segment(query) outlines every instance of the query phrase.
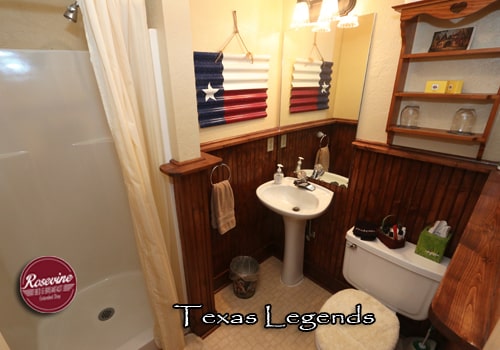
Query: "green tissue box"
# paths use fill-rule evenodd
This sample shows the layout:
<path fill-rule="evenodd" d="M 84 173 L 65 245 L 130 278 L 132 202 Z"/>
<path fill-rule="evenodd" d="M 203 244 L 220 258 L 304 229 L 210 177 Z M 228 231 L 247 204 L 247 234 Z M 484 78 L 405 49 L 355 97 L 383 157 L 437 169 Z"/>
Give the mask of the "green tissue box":
<path fill-rule="evenodd" d="M 434 261 L 439 263 L 442 259 L 448 243 L 452 235 L 450 234 L 445 238 L 436 235 L 427 231 L 431 227 L 426 227 L 421 233 L 418 241 L 416 246 L 415 253 Z"/>

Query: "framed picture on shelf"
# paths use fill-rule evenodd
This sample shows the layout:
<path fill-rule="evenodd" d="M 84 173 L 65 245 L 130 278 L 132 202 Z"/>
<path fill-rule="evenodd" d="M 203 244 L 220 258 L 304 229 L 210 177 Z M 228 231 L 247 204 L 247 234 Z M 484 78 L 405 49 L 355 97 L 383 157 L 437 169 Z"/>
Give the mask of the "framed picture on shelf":
<path fill-rule="evenodd" d="M 428 52 L 450 51 L 453 50 L 465 50 L 469 49 L 472 41 L 472 37 L 474 32 L 474 27 L 466 27 L 435 32 L 433 36 L 431 45 Z"/>

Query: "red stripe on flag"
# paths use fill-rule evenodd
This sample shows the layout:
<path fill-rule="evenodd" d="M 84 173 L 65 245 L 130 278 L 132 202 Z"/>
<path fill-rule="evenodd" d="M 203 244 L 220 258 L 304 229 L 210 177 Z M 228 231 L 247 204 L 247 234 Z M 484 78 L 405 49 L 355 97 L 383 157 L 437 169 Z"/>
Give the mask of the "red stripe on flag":
<path fill-rule="evenodd" d="M 255 90 L 225 90 L 223 98 L 224 102 L 224 119 L 226 123 L 230 123 L 259 118 L 263 118 L 267 116 L 267 89 L 257 89 Z"/>
<path fill-rule="evenodd" d="M 311 88 L 292 88 L 291 93 L 291 98 L 305 96 L 313 96 L 317 97 L 319 94 L 319 87 L 313 87 Z"/>
<path fill-rule="evenodd" d="M 290 103 L 290 109 L 289 109 L 291 113 L 303 112 L 312 111 L 318 110 L 318 104 L 319 88 L 313 87 L 309 88 L 292 88 L 291 92 Z"/>
<path fill-rule="evenodd" d="M 240 104 L 247 102 L 258 101 L 267 101 L 267 93 L 265 89 L 261 90 L 225 90 L 223 96 L 224 104 L 226 105 L 239 103 Z"/>

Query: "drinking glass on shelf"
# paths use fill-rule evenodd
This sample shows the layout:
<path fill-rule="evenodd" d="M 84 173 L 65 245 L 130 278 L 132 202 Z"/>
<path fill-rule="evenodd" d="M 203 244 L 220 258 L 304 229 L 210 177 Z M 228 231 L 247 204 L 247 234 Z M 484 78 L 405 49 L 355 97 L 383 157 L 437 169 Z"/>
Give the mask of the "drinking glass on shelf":
<path fill-rule="evenodd" d="M 419 112 L 420 109 L 419 106 L 405 106 L 402 111 L 400 117 L 400 125 L 398 126 L 409 128 L 418 128 L 418 124 Z"/>
<path fill-rule="evenodd" d="M 475 109 L 467 108 L 459 108 L 455 113 L 452 122 L 450 130 L 451 133 L 460 134 L 472 134 L 472 129 L 475 123 L 477 116 Z"/>

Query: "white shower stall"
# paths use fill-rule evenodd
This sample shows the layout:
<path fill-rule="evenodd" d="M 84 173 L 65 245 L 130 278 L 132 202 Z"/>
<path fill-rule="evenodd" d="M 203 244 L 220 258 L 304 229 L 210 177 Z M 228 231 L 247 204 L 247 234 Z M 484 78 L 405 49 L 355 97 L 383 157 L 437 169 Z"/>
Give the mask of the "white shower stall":
<path fill-rule="evenodd" d="M 34 50 L 16 50 L 0 49 L 0 330 L 12 350 L 77 349 L 138 349 L 151 340 L 153 323 L 137 255 L 132 223 L 120 167 L 101 102 L 88 52 L 84 51 Z M 32 260 L 42 256 L 58 256 L 72 266 L 77 278 L 77 294 L 72 303 L 63 311 L 53 314 L 42 314 L 29 309 L 19 295 L 19 277 L 24 266 Z"/>

